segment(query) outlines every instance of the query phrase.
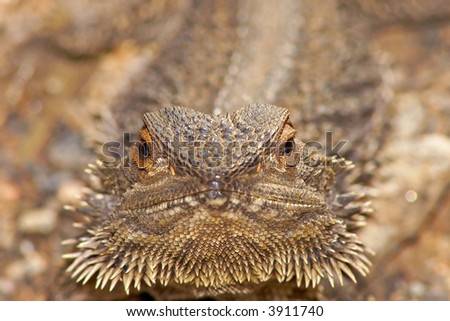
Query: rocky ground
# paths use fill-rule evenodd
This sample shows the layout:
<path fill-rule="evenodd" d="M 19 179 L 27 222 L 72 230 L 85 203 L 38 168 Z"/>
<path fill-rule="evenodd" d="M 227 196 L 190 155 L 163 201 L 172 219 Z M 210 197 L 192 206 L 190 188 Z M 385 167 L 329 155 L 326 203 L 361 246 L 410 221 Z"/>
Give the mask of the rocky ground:
<path fill-rule="evenodd" d="M 83 191 L 83 167 L 94 160 L 94 153 L 87 146 L 82 134 L 87 122 L 86 109 L 89 102 L 106 103 L 111 94 L 108 82 L 119 81 L 118 72 L 131 68 L 145 49 L 151 53 L 152 46 L 134 38 L 126 12 L 122 12 L 118 1 L 111 1 L 110 13 L 92 10 L 89 14 L 100 15 L 100 20 L 114 15 L 116 31 L 123 34 L 119 41 L 109 41 L 106 35 L 98 53 L 83 52 L 83 42 L 68 42 L 66 25 L 76 23 L 89 30 L 89 19 L 83 15 L 83 1 L 71 2 L 79 5 L 67 6 L 70 1 L 54 0 L 36 1 L 0 0 L 0 192 L 0 300 L 46 300 L 48 293 L 49 281 L 56 266 L 60 265 L 62 249 L 60 242 L 70 231 L 70 214 L 61 209 L 61 205 L 74 202 L 73 196 Z M 372 49 L 386 67 L 383 73 L 390 99 L 387 111 L 387 136 L 381 152 L 379 173 L 375 177 L 374 188 L 378 194 L 374 202 L 376 213 L 363 233 L 363 238 L 377 253 L 371 275 L 356 286 L 348 298 L 387 300 L 450 300 L 450 15 L 446 17 L 412 22 L 391 22 L 381 25 L 371 37 Z M 170 5 L 158 5 L 153 3 L 142 9 L 163 15 L 170 11 Z M 93 36 L 89 41 L 100 41 Z"/>

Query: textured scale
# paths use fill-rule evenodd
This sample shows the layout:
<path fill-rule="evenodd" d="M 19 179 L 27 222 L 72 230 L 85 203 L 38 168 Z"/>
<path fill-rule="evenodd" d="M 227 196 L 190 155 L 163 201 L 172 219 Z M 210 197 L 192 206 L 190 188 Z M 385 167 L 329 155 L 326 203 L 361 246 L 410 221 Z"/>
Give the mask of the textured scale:
<path fill-rule="evenodd" d="M 181 174 L 189 169 L 193 175 L 197 171 L 197 175 L 206 178 L 214 178 L 214 175 L 222 175 L 233 176 L 235 172 L 241 172 L 252 166 L 262 149 L 272 141 L 287 118 L 287 110 L 273 106 L 259 105 L 244 108 L 236 113 L 218 116 L 205 115 L 182 107 L 170 107 L 162 109 L 159 113 L 144 114 L 144 122 L 153 140 L 154 154 L 163 157 L 167 157 L 178 165 L 179 169 L 177 173 Z M 277 118 L 266 118 L 268 113 L 277 114 Z M 238 154 L 243 146 L 242 152 L 248 153 L 244 155 Z M 200 155 L 200 153 L 207 153 L 207 155 Z M 249 149 L 254 146 L 254 151 Z"/>

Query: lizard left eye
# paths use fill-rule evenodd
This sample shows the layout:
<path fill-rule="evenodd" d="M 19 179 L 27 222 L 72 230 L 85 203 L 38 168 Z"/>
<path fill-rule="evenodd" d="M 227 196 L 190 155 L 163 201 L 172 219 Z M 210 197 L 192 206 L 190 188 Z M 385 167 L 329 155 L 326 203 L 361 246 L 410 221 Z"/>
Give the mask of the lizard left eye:
<path fill-rule="evenodd" d="M 299 156 L 296 152 L 296 144 L 294 138 L 290 138 L 284 142 L 284 145 L 282 146 L 282 150 L 285 162 L 286 167 L 294 167 L 298 164 L 299 160 Z"/>
<path fill-rule="evenodd" d="M 293 138 L 289 138 L 284 144 L 284 153 L 285 155 L 289 155 L 293 153 L 295 149 L 295 142 Z"/>

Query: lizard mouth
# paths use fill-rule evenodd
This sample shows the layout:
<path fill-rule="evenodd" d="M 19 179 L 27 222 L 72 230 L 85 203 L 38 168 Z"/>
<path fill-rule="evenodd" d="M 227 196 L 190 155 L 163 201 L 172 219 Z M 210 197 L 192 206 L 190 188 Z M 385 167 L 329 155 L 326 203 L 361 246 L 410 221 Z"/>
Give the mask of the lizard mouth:
<path fill-rule="evenodd" d="M 224 206 L 229 203 L 234 204 L 243 201 L 256 207 L 267 207 L 275 209 L 295 210 L 302 211 L 316 210 L 322 208 L 326 205 L 317 198 L 287 198 L 283 196 L 275 195 L 263 195 L 259 193 L 252 193 L 229 190 L 208 190 L 208 191 L 197 193 L 195 196 L 206 199 L 206 203 L 210 205 L 217 205 Z"/>
<path fill-rule="evenodd" d="M 296 197 L 288 198 L 284 196 L 274 194 L 270 195 L 264 195 L 261 193 L 237 191 L 238 190 L 216 189 L 205 189 L 207 190 L 197 191 L 193 193 L 180 195 L 180 196 L 168 199 L 162 199 L 139 207 L 138 209 L 153 207 L 158 207 L 169 208 L 179 206 L 186 204 L 195 207 L 206 205 L 213 207 L 219 207 L 224 208 L 228 206 L 232 207 L 241 202 L 252 205 L 253 208 L 269 208 L 304 212 L 323 209 L 326 207 L 325 201 L 317 197 Z"/>

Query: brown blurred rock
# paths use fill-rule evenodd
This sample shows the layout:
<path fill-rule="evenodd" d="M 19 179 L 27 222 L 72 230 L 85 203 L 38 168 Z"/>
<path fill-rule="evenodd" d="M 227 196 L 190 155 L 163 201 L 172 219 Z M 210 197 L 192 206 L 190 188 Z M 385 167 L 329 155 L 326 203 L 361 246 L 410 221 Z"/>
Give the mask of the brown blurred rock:
<path fill-rule="evenodd" d="M 19 231 L 23 233 L 31 233 L 48 234 L 55 228 L 57 220 L 56 219 L 58 214 L 56 209 L 48 207 L 44 208 L 41 208 L 29 210 L 24 212 L 19 215 L 18 226 Z"/>

